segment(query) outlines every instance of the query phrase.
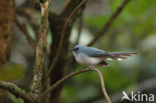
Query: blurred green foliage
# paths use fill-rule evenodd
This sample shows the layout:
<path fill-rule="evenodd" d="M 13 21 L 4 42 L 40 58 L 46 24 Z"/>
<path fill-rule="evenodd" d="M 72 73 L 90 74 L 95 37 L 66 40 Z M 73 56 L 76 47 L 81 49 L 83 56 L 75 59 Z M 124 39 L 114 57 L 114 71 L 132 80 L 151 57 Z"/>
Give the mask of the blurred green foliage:
<path fill-rule="evenodd" d="M 9 93 L 8 92 L 10 99 L 11 97 L 12 102 L 15 103 L 24 103 L 24 100 L 20 98 L 17 98 L 13 95 Z"/>
<path fill-rule="evenodd" d="M 147 79 L 155 77 L 156 71 L 155 67 L 156 67 L 156 38 L 156 12 L 155 14 L 156 8 L 156 0 L 132 0 L 125 8 L 109 29 L 105 36 L 100 39 L 94 46 L 95 47 L 109 51 L 136 51 L 140 53 L 140 54 L 134 57 L 130 57 L 128 60 L 120 61 L 110 61 L 109 66 L 105 67 L 97 67 L 102 71 L 105 81 L 106 88 L 110 95 L 111 94 L 116 93 L 124 89 L 141 82 Z M 99 78 L 95 72 L 89 72 L 77 76 L 65 83 L 65 87 L 62 94 L 64 103 L 74 103 L 78 102 L 79 103 L 84 102 L 90 99 L 97 98 L 102 96 Z M 101 29 L 107 21 L 111 15 L 119 6 L 124 0 L 110 0 L 107 5 L 109 6 L 109 11 L 101 13 L 95 15 L 89 14 L 84 15 L 84 25 L 87 29 L 91 31 L 93 38 L 97 31 Z M 76 70 L 81 68 L 83 68 L 79 65 L 72 69 Z"/>
<path fill-rule="evenodd" d="M 0 68 L 0 80 L 6 81 L 10 81 L 20 79 L 24 76 L 25 70 L 24 65 L 20 64 L 10 64 L 6 65 L 2 68 Z"/>

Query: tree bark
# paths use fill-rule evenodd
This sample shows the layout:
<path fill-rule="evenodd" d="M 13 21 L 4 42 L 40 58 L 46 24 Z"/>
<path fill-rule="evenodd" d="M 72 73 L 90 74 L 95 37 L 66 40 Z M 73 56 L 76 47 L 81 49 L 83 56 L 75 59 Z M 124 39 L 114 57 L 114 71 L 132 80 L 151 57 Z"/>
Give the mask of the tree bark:
<path fill-rule="evenodd" d="M 58 59 L 57 63 L 52 73 L 51 74 L 51 85 L 52 85 L 63 77 L 66 71 L 65 68 L 65 63 L 67 55 L 69 40 L 68 40 L 71 29 L 70 28 L 66 28 L 68 29 L 65 35 L 63 46 L 61 54 Z M 59 17 L 54 17 L 57 18 L 58 19 L 53 20 L 51 20 L 50 27 L 53 32 L 52 31 L 53 35 L 53 42 L 51 48 L 52 54 L 51 52 L 50 61 L 52 61 L 53 60 L 57 52 L 58 47 L 60 38 L 61 34 L 60 36 L 64 23 L 64 21 L 62 21 L 59 19 L 58 18 L 61 18 Z M 51 98 L 50 103 L 61 103 L 61 90 L 62 86 L 60 86 L 56 88 L 51 94 Z"/>
<path fill-rule="evenodd" d="M 9 58 L 10 52 L 10 48 L 12 41 L 13 34 L 13 30 L 14 16 L 15 18 L 14 13 L 15 15 L 14 10 L 15 6 L 14 4 L 14 0 L 0 0 L 0 50 L 1 48 L 0 53 L 0 67 L 2 67 L 2 65 L 6 63 Z"/>
<path fill-rule="evenodd" d="M 3 64 L 5 64 L 9 58 L 10 52 L 10 48 L 12 41 L 13 34 L 13 30 L 14 14 L 14 10 L 15 6 L 14 4 L 14 0 L 0 0 L 0 69 L 2 68 Z M 5 97 L 5 91 L 0 89 L 0 96 L 3 98 L 0 98 L 0 100 Z M 0 101 L 1 102 L 3 101 Z"/>
<path fill-rule="evenodd" d="M 54 60 L 56 54 L 57 54 L 61 36 L 64 25 L 66 21 L 73 11 L 83 0 L 79 0 L 75 1 L 74 0 L 70 0 L 65 6 L 65 8 L 60 15 L 50 15 L 49 19 L 50 23 L 50 29 L 52 32 L 52 38 L 51 53 L 50 58 L 49 58 L 51 62 Z M 70 45 L 69 40 L 70 34 L 73 22 L 81 15 L 85 6 L 83 4 L 74 14 L 71 19 L 70 23 L 67 26 L 65 31 L 66 31 L 64 35 L 63 45 L 61 51 L 61 53 L 55 66 L 54 69 L 51 74 L 51 85 L 52 85 L 62 78 L 66 73 L 68 66 L 67 68 L 66 64 L 69 60 L 68 61 L 69 43 Z M 61 85 L 51 92 L 51 94 L 50 103 L 61 103 L 61 97 L 62 85 Z"/>

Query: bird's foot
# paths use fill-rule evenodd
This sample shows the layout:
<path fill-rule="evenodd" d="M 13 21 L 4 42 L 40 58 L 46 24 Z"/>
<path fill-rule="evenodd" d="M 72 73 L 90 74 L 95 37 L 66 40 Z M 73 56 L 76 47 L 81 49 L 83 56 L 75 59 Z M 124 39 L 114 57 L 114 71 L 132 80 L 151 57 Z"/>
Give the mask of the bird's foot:
<path fill-rule="evenodd" d="M 91 65 L 87 68 L 94 68 L 94 65 Z"/>

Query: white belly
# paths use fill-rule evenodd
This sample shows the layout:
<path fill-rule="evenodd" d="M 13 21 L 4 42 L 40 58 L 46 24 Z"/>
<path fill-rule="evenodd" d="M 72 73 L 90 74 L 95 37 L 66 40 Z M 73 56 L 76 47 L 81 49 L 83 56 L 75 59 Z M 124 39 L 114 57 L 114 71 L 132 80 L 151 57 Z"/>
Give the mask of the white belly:
<path fill-rule="evenodd" d="M 101 62 L 101 58 L 89 57 L 83 53 L 79 53 L 77 54 L 73 53 L 75 57 L 75 58 L 78 63 L 86 66 L 95 65 L 99 64 Z"/>

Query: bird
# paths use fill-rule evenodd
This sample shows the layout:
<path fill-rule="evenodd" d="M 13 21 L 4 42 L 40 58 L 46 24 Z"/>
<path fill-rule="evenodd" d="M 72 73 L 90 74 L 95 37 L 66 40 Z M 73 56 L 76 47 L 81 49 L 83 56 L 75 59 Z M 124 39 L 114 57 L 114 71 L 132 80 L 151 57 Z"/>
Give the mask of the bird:
<path fill-rule="evenodd" d="M 82 65 L 91 67 L 96 66 L 105 66 L 109 64 L 105 61 L 108 60 L 120 60 L 118 61 L 125 59 L 126 59 L 130 56 L 134 55 L 135 54 L 139 54 L 136 52 L 109 52 L 95 48 L 91 47 L 84 46 L 78 45 L 77 45 L 73 48 L 71 48 L 72 52 L 72 53 L 74 56 L 77 62 Z"/>

